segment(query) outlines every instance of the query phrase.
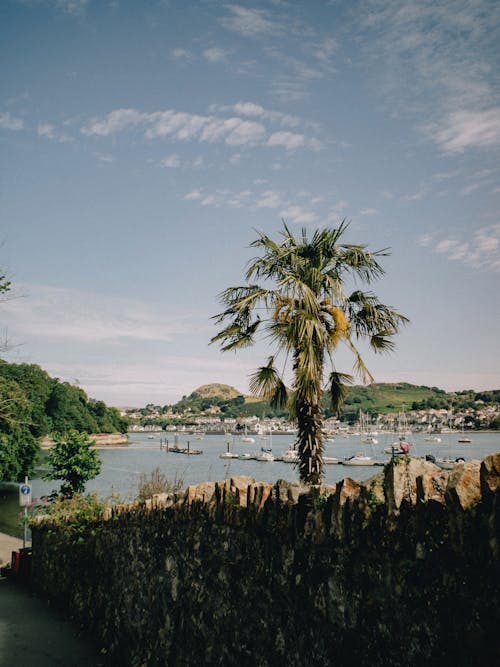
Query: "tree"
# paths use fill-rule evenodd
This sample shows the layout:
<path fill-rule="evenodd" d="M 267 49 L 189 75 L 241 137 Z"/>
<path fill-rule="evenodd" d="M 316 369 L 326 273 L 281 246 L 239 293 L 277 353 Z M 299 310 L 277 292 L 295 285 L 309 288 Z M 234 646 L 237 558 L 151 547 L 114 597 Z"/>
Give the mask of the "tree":
<path fill-rule="evenodd" d="M 263 251 L 263 255 L 250 261 L 246 274 L 246 285 L 227 288 L 219 297 L 226 310 L 214 317 L 217 323 L 226 325 L 211 341 L 220 343 L 223 352 L 253 345 L 258 331 L 264 332 L 277 350 L 251 377 L 250 388 L 253 393 L 271 401 L 272 408 L 287 404 L 298 425 L 299 476 L 302 482 L 320 485 L 323 475 L 322 395 L 325 389 L 327 362 L 331 362 L 331 369 L 326 384 L 333 412 L 337 414 L 353 377 L 335 369 L 333 356 L 340 343 L 344 343 L 354 356 L 354 371 L 365 383 L 374 381 L 354 343 L 358 339 L 366 339 L 375 352 L 391 351 L 394 346 L 392 337 L 408 319 L 382 303 L 374 294 L 356 289 L 347 295 L 347 280 L 352 279 L 367 285 L 385 273 L 376 258 L 388 255 L 387 249 L 369 253 L 365 246 L 340 243 L 349 224 L 344 220 L 337 229 L 316 230 L 309 241 L 305 228 L 297 240 L 283 222 L 282 243 L 277 243 L 263 233 L 250 245 Z M 290 396 L 276 362 L 278 353 L 284 358 L 283 367 L 291 360 L 293 375 L 292 390 Z"/>
<path fill-rule="evenodd" d="M 50 450 L 46 460 L 51 471 L 44 476 L 44 480 L 63 480 L 61 487 L 61 495 L 71 498 L 74 494 L 84 492 L 86 482 L 94 478 L 101 472 L 101 461 L 96 450 L 91 450 L 92 441 L 90 441 L 87 434 L 72 430 L 65 434 L 54 434 L 54 444 Z"/>
<path fill-rule="evenodd" d="M 17 481 L 22 481 L 25 475 L 30 475 L 33 471 L 35 461 L 39 451 L 39 446 L 30 429 L 31 405 L 28 399 L 19 384 L 13 380 L 7 379 L 0 376 L 0 480 Z"/>

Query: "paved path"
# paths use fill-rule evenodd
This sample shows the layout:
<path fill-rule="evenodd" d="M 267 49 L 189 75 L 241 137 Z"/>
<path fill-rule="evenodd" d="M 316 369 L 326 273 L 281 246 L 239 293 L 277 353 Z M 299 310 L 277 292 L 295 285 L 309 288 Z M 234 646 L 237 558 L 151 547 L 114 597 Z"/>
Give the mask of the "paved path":
<path fill-rule="evenodd" d="M 91 644 L 78 636 L 72 625 L 51 609 L 42 600 L 32 597 L 27 590 L 13 581 L 0 577 L 0 667 L 96 667 L 104 665 L 105 659 Z"/>
<path fill-rule="evenodd" d="M 32 596 L 27 589 L 14 581 L 0 577 L 0 667 L 97 667 L 104 664 L 104 657 L 87 641 L 77 636 L 75 628 L 43 601 Z M 12 551 L 22 547 L 22 540 L 0 533 L 0 565 L 10 563 Z"/>

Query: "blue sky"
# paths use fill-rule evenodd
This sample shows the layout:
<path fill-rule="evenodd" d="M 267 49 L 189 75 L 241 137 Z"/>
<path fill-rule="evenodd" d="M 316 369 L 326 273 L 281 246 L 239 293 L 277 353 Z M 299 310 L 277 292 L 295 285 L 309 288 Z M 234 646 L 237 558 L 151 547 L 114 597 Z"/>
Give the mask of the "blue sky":
<path fill-rule="evenodd" d="M 500 167 L 499 2 L 483 0 L 393 1 L 366 0 L 229 2 L 176 0 L 3 0 L 0 6 L 1 79 L 0 92 L 0 265 L 15 283 L 15 297 L 0 305 L 2 329 L 10 342 L 9 361 L 37 363 L 61 380 L 78 381 L 91 396 L 119 406 L 174 402 L 205 382 L 225 382 L 247 393 L 249 372 L 267 358 L 266 343 L 237 355 L 221 353 L 207 342 L 216 331 L 209 317 L 220 310 L 216 295 L 229 285 L 239 284 L 258 229 L 277 237 L 283 217 L 294 231 L 338 224 L 344 216 L 352 221 L 345 240 L 377 249 L 390 246 L 393 253 L 383 262 L 388 275 L 373 288 L 381 298 L 411 318 L 391 356 L 365 356 L 376 381 L 406 381 L 454 390 L 499 388 Z M 351 370 L 349 355 L 339 352 L 338 370 Z"/>

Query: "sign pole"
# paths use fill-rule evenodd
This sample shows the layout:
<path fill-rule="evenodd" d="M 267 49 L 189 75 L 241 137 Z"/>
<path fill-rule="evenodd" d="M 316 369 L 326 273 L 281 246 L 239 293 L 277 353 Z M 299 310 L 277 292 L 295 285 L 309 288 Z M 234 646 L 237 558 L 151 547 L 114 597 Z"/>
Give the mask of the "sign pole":
<path fill-rule="evenodd" d="M 23 548 L 27 547 L 26 546 L 27 536 L 27 525 L 28 509 L 26 505 L 24 508 L 24 516 L 23 537 Z M 26 475 L 25 480 L 25 485 L 28 485 L 28 478 Z"/>
<path fill-rule="evenodd" d="M 23 535 L 23 548 L 27 547 L 26 546 L 27 536 L 27 530 L 28 508 L 31 502 L 31 493 L 32 491 L 31 486 L 28 481 L 28 477 L 26 475 L 25 479 L 24 484 L 20 486 L 19 493 L 19 501 L 20 505 L 24 508 Z"/>

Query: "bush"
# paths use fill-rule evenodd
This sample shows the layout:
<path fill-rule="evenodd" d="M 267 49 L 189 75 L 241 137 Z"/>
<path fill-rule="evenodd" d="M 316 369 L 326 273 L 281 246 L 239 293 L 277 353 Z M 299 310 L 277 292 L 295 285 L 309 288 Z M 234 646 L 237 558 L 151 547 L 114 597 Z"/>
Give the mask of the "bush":
<path fill-rule="evenodd" d="M 183 478 L 178 478 L 176 474 L 173 479 L 168 478 L 158 467 L 151 472 L 149 476 L 145 473 L 141 473 L 138 486 L 138 494 L 137 498 L 140 500 L 145 500 L 150 498 L 154 495 L 164 493 L 173 493 L 179 491 L 183 488 L 184 482 Z"/>

